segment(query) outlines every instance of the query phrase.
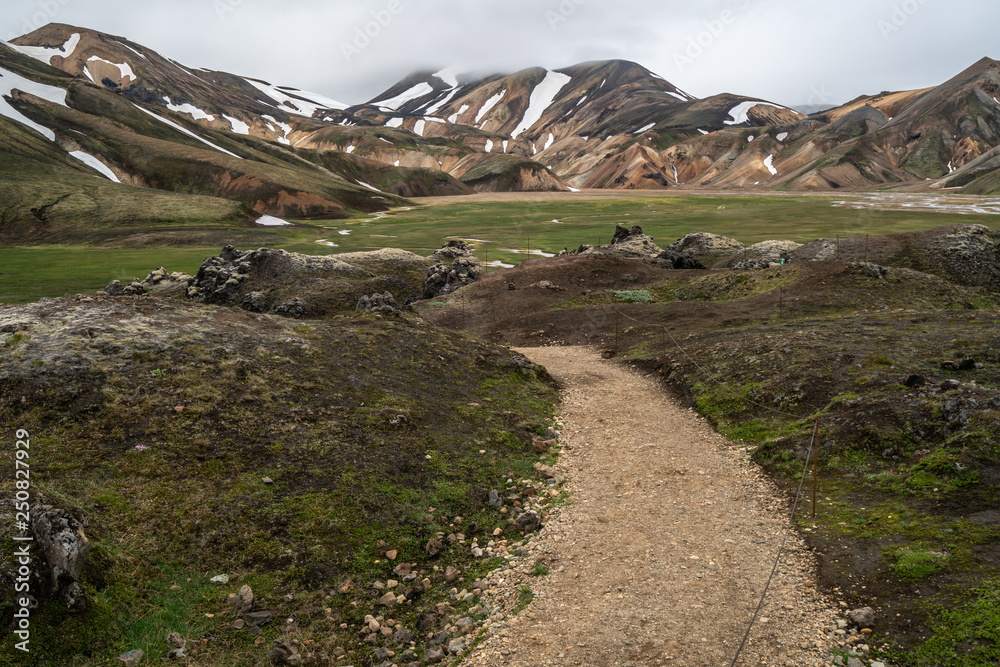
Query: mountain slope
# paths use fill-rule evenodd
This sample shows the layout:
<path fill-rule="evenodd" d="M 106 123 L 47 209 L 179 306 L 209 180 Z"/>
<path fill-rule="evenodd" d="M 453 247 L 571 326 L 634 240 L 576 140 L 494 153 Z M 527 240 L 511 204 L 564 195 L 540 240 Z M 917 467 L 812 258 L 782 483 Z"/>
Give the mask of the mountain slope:
<path fill-rule="evenodd" d="M 0 193 L 0 236 L 7 238 L 48 238 L 72 228 L 108 231 L 118 224 L 137 225 L 153 222 L 211 221 L 247 225 L 264 215 L 297 219 L 343 218 L 355 211 L 374 212 L 404 202 L 391 194 L 452 194 L 470 191 L 458 181 L 436 169 L 404 169 L 348 159 L 331 167 L 290 145 L 293 116 L 319 127 L 325 123 L 306 118 L 307 104 L 298 98 L 278 108 L 260 100 L 263 96 L 251 82 L 223 86 L 212 83 L 233 75 L 201 76 L 136 45 L 98 33 L 55 24 L 0 48 Z M 384 183 L 389 190 L 379 191 L 369 181 Z"/>
<path fill-rule="evenodd" d="M 698 185 L 730 187 L 764 186 L 795 190 L 818 190 L 914 185 L 937 187 L 963 187 L 967 193 L 983 194 L 1000 191 L 1000 179 L 994 173 L 1000 166 L 994 151 L 1000 143 L 1000 62 L 984 59 L 952 79 L 931 89 L 881 94 L 857 99 L 845 105 L 790 124 L 782 123 L 737 131 L 725 130 L 683 142 L 666 151 L 666 158 L 676 165 L 686 182 Z"/>

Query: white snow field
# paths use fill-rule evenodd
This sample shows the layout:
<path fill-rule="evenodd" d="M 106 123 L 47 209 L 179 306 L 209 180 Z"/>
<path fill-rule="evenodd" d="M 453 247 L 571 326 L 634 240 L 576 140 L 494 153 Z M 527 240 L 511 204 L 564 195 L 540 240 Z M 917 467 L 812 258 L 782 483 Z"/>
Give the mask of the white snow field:
<path fill-rule="evenodd" d="M 542 116 L 555 99 L 561 89 L 571 81 L 571 76 L 552 71 L 548 71 L 545 77 L 533 90 L 529 99 L 529 105 L 520 123 L 510 135 L 512 139 L 516 139 L 521 134 L 531 128 Z"/>
<path fill-rule="evenodd" d="M 109 167 L 95 157 L 83 151 L 69 151 L 70 155 L 93 169 L 97 171 L 110 180 L 116 183 L 121 183 L 120 180 Z"/>
<path fill-rule="evenodd" d="M 766 102 L 749 101 L 744 102 L 730 110 L 729 114 L 734 120 L 727 120 L 722 122 L 727 125 L 737 125 L 748 121 L 748 114 L 751 109 L 757 106 L 769 106 L 781 109 L 787 108 L 779 105 Z"/>

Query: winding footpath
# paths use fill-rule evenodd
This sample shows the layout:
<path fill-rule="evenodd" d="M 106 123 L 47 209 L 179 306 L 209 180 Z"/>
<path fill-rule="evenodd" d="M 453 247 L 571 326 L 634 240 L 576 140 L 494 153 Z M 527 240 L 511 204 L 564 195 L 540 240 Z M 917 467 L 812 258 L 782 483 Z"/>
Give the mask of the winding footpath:
<path fill-rule="evenodd" d="M 656 382 L 582 347 L 551 347 L 519 350 L 535 362 L 546 367 L 563 388 L 561 444 L 564 448 L 556 469 L 566 477 L 571 502 L 548 512 L 543 530 L 508 567 L 491 574 L 482 598 L 495 608 L 482 641 L 462 663 L 463 667 L 609 666 L 681 665 L 723 667 L 730 665 L 758 603 L 783 537 L 789 539 L 764 607 L 737 665 L 827 665 L 831 655 L 827 644 L 841 609 L 816 590 L 812 557 L 799 537 L 787 527 L 789 507 L 759 468 L 692 411 L 678 405 Z M 522 586 L 529 586 L 536 597 L 519 615 L 509 615 Z M 546 576 L 530 576 L 538 564 L 549 570 Z"/>

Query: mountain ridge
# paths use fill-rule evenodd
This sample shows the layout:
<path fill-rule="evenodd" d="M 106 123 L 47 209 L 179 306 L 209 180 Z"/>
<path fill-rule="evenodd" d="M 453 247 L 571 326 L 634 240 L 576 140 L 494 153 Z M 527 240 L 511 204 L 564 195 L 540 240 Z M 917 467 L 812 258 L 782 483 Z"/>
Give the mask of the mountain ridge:
<path fill-rule="evenodd" d="M 37 131 L 70 157 L 56 161 L 70 181 L 84 174 L 119 182 L 114 185 L 217 198 L 238 203 L 240 221 L 263 215 L 324 220 L 401 204 L 400 196 L 506 190 L 571 190 L 587 188 L 656 189 L 691 187 L 808 190 L 959 187 L 970 193 L 1000 192 L 1000 62 L 985 57 L 938 86 L 916 91 L 882 92 L 809 116 L 770 100 L 725 93 L 697 99 L 640 64 L 621 59 L 590 61 L 555 70 L 535 66 L 509 74 L 463 75 L 449 69 L 412 73 L 367 102 L 349 105 L 328 96 L 246 75 L 190 68 L 126 38 L 63 24 L 51 24 L 0 46 L 0 121 L 13 137 Z M 39 204 L 24 199 L 26 190 L 7 183 L 7 217 L 27 225 Z M 16 175 L 29 161 L 52 164 L 52 151 L 10 154 L 8 171 Z"/>

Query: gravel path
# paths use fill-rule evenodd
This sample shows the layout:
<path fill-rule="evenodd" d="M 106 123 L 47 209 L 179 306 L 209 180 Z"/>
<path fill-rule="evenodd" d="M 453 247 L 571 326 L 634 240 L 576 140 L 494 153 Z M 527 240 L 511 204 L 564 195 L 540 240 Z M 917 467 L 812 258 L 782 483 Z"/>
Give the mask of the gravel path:
<path fill-rule="evenodd" d="M 563 451 L 556 469 L 567 477 L 571 503 L 548 512 L 543 530 L 508 567 L 492 574 L 482 598 L 495 609 L 480 644 L 461 664 L 468 667 L 557 665 L 620 666 L 658 665 L 729 666 L 755 609 L 782 539 L 787 533 L 787 505 L 762 472 L 693 412 L 680 406 L 654 381 L 600 356 L 594 349 L 578 347 L 551 347 L 519 350 L 544 367 L 564 386 L 561 414 Z M 826 665 L 840 610 L 816 590 L 811 556 L 795 533 L 791 534 L 764 608 L 738 665 Z M 510 617 L 520 586 L 528 585 L 537 596 L 522 613 Z M 550 569 L 547 576 L 530 576 L 537 563 Z"/>

